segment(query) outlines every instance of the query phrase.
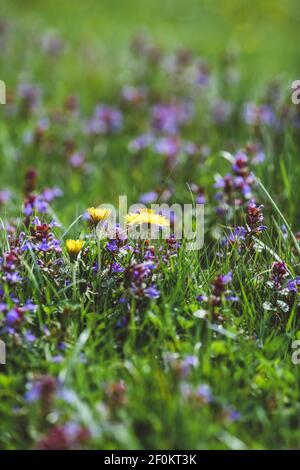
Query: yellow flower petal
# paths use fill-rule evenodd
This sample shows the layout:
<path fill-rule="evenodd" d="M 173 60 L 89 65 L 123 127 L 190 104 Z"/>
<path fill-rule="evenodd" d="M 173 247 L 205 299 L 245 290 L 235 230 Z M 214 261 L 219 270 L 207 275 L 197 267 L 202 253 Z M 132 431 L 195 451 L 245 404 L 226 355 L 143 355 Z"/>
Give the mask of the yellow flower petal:
<path fill-rule="evenodd" d="M 77 256 L 81 250 L 85 241 L 77 239 L 79 240 L 68 239 L 67 241 L 66 239 L 66 248 L 70 256 Z"/>
<path fill-rule="evenodd" d="M 136 213 L 130 213 L 125 216 L 125 221 L 127 225 L 131 225 L 146 224 L 164 226 L 169 226 L 169 220 L 165 217 L 159 214 L 157 214 L 151 209 L 141 209 Z"/>

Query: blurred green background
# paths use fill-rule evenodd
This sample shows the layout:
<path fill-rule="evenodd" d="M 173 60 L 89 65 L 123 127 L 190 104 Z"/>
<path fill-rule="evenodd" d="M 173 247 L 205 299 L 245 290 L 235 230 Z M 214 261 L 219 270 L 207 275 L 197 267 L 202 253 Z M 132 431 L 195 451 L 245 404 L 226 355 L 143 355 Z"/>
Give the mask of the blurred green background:
<path fill-rule="evenodd" d="M 247 64 L 247 73 L 251 76 L 251 63 L 256 66 L 252 68 L 256 79 L 265 78 L 282 72 L 292 76 L 299 66 L 299 40 L 300 18 L 299 1 L 294 0 L 174 0 L 27 0 L 1 0 L 1 15 L 16 17 L 22 21 L 30 23 L 32 29 L 40 25 L 57 29 L 61 34 L 78 42 L 99 41 L 109 47 L 111 58 L 125 48 L 131 35 L 139 28 L 145 28 L 167 47 L 185 46 L 191 47 L 209 58 L 212 62 L 217 61 L 220 53 L 228 46 L 238 48 L 242 57 L 242 62 Z"/>
<path fill-rule="evenodd" d="M 68 95 L 75 94 L 79 96 L 83 114 L 89 115 L 97 102 L 116 103 L 120 95 L 120 88 L 124 85 L 137 83 L 139 70 L 134 64 L 129 45 L 133 35 L 140 31 L 149 31 L 154 41 L 170 52 L 183 47 L 191 48 L 197 56 L 204 58 L 217 76 L 225 52 L 234 52 L 237 68 L 241 74 L 241 80 L 233 89 L 233 94 L 227 97 L 237 103 L 260 100 L 268 80 L 278 78 L 287 96 L 290 95 L 291 82 L 299 77 L 300 66 L 299 45 L 300 17 L 299 2 L 295 0 L 218 0 L 25 0 L 1 0 L 0 15 L 8 24 L 8 46 L 3 48 L 0 64 L 0 78 L 6 82 L 8 92 L 12 94 L 22 81 L 42 84 L 44 101 L 49 109 L 59 109 Z M 151 180 L 146 188 L 142 173 L 134 176 L 124 155 L 127 155 L 128 138 L 120 137 L 115 146 L 109 146 L 110 159 L 105 158 L 106 149 L 95 150 L 98 171 L 97 176 L 97 195 L 100 190 L 98 181 L 110 181 L 109 188 L 105 183 L 105 198 L 113 198 L 115 190 L 127 192 L 136 185 L 140 187 L 134 197 L 141 191 L 151 189 Z M 46 59 L 41 47 L 41 33 L 56 32 L 66 46 L 62 57 Z M 2 128 L 3 155 L 10 156 L 4 161 L 7 166 L 9 161 L 11 176 L 4 172 L 2 186 L 10 177 L 15 179 L 14 152 L 13 147 L 19 146 L 14 126 L 10 135 Z M 238 129 L 234 126 L 226 135 L 220 134 L 216 148 L 226 148 L 226 137 L 243 142 L 247 136 L 238 134 Z M 57 175 L 56 166 L 52 165 L 47 175 L 49 185 L 52 180 L 66 190 L 62 175 Z M 29 123 L 18 124 L 19 137 L 28 130 Z M 88 183 L 87 202 L 91 200 L 96 189 Z M 72 197 L 70 210 L 74 218 Z M 158 82 L 158 89 L 163 91 L 163 86 Z M 40 165 L 44 168 L 44 161 L 40 158 Z M 80 179 L 76 189 L 80 192 Z M 72 128 L 65 130 L 72 135 Z M 20 169 L 20 185 L 23 176 Z M 138 185 L 136 179 L 141 179 Z"/>

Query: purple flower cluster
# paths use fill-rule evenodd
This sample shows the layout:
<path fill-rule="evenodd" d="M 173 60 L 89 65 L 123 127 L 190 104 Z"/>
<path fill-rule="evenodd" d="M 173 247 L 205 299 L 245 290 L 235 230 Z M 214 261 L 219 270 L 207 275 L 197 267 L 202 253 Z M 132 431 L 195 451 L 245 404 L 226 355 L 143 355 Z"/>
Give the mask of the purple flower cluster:
<path fill-rule="evenodd" d="M 59 241 L 55 236 L 52 231 L 53 227 L 57 226 L 57 222 L 53 221 L 49 223 L 42 223 L 38 217 L 35 217 L 30 227 L 30 235 L 28 239 L 23 232 L 22 237 L 23 242 L 21 247 L 22 251 L 31 250 L 37 251 L 43 254 L 48 252 L 60 254 L 62 250 Z"/>
<path fill-rule="evenodd" d="M 278 261 L 273 263 L 271 271 L 270 278 L 273 284 L 274 289 L 276 290 L 280 290 L 283 286 L 283 281 L 285 277 L 286 277 L 288 273 L 286 263 L 283 261 Z"/>
<path fill-rule="evenodd" d="M 243 114 L 244 119 L 247 124 L 253 126 L 261 126 L 263 125 L 273 127 L 275 126 L 277 121 L 273 107 L 269 104 L 265 104 L 259 105 L 252 103 L 246 103 L 244 107 Z"/>
<path fill-rule="evenodd" d="M 133 264 L 126 268 L 125 273 L 125 287 L 128 287 L 131 294 L 137 298 L 141 298 L 148 297 L 154 299 L 158 298 L 160 294 L 152 280 L 154 270 L 156 266 L 153 262 L 149 261 L 144 261 L 146 262 Z"/>
<path fill-rule="evenodd" d="M 211 112 L 213 121 L 221 125 L 225 123 L 231 118 L 233 111 L 233 106 L 231 102 L 223 100 L 220 100 L 213 104 L 211 108 Z"/>
<path fill-rule="evenodd" d="M 244 151 L 238 151 L 235 156 L 232 165 L 232 174 L 228 173 L 224 177 L 218 176 L 216 179 L 215 188 L 219 189 L 215 197 L 219 202 L 219 206 L 217 210 L 220 215 L 226 214 L 230 206 L 234 207 L 242 205 L 245 200 L 249 200 L 252 196 L 252 189 L 255 179 L 248 166 L 249 159 Z"/>
<path fill-rule="evenodd" d="M 119 133 L 122 129 L 123 121 L 123 117 L 121 111 L 114 107 L 106 105 L 98 105 L 95 109 L 94 113 L 91 119 L 87 122 L 86 130 L 89 135 L 108 134 L 114 134 Z"/>
<path fill-rule="evenodd" d="M 3 329 L 3 333 L 8 333 L 12 335 L 16 333 L 20 328 L 24 321 L 26 314 L 35 313 L 37 306 L 33 304 L 31 300 L 27 300 L 22 307 L 18 298 L 11 294 L 8 299 L 5 299 L 3 291 L 0 291 L 0 313 L 2 313 L 4 317 Z M 28 342 L 32 342 L 35 338 L 33 334 L 28 329 L 25 333 L 25 338 Z"/>
<path fill-rule="evenodd" d="M 9 202 L 11 198 L 11 192 L 8 190 L 1 190 L 0 193 L 0 206 L 5 204 Z"/>
<path fill-rule="evenodd" d="M 197 368 L 199 361 L 197 357 L 193 355 L 189 355 L 183 358 L 184 359 L 179 359 L 178 354 L 174 353 L 164 353 L 164 359 L 167 366 L 172 372 L 176 378 L 183 379 L 187 379 L 191 373 L 193 369 Z"/>
<path fill-rule="evenodd" d="M 296 278 L 289 281 L 287 285 L 287 288 L 289 292 L 298 293 L 299 295 L 300 291 L 300 276 L 297 276 Z"/>
<path fill-rule="evenodd" d="M 50 430 L 38 441 L 37 446 L 37 450 L 78 450 L 82 448 L 87 443 L 91 436 L 90 431 L 85 427 L 75 422 L 69 422 L 63 425 L 56 425 L 50 428 Z"/>
<path fill-rule="evenodd" d="M 154 153 L 160 155 L 165 158 L 168 168 L 173 168 L 174 164 L 178 162 L 181 155 L 185 155 L 189 157 L 207 157 L 210 151 L 208 147 L 195 144 L 195 143 L 183 139 L 178 135 L 174 134 L 158 136 L 151 133 L 147 133 L 139 136 L 130 141 L 128 145 L 129 151 L 133 153 L 139 153 L 146 149 L 150 149 Z"/>
<path fill-rule="evenodd" d="M 115 230 L 114 238 L 110 238 L 107 242 L 105 246 L 106 250 L 108 250 L 112 255 L 113 253 L 114 257 L 122 252 L 126 252 L 131 249 L 130 245 L 128 243 L 128 237 L 126 232 L 122 229 L 120 225 L 116 225 Z"/>
<path fill-rule="evenodd" d="M 29 404 L 39 403 L 40 416 L 43 421 L 49 413 L 56 410 L 58 403 L 63 400 L 64 404 L 72 406 L 76 401 L 76 393 L 70 389 L 65 387 L 64 384 L 51 375 L 41 375 L 36 377 L 27 384 L 27 390 L 24 397 L 25 401 Z M 51 427 L 41 439 L 37 443 L 38 450 L 50 450 L 59 449 L 63 450 L 76 449 L 80 449 L 90 438 L 90 431 L 81 425 L 76 421 L 68 421 L 61 424 L 57 424 Z"/>
<path fill-rule="evenodd" d="M 232 273 L 230 272 L 223 275 L 219 275 L 212 281 L 211 286 L 211 293 L 208 295 L 201 294 L 196 298 L 200 303 L 206 305 L 206 309 L 203 313 L 202 317 L 209 316 L 214 320 L 223 323 L 225 319 L 222 313 L 222 306 L 224 302 L 238 302 L 239 298 L 227 287 L 232 281 Z"/>
<path fill-rule="evenodd" d="M 253 243 L 254 237 L 259 235 L 268 228 L 263 224 L 264 218 L 263 210 L 263 206 L 259 205 L 253 200 L 248 203 L 246 211 L 246 218 L 247 226 L 238 226 L 231 230 L 224 242 L 225 245 L 230 248 L 236 248 L 239 252 L 243 248 L 247 247 L 248 249 L 253 247 Z"/>
<path fill-rule="evenodd" d="M 136 105 L 134 106 L 140 105 L 146 101 L 148 95 L 147 90 L 148 89 L 144 86 L 136 87 L 127 85 L 123 86 L 123 87 L 121 91 L 121 95 L 124 102 L 131 105 Z"/>
<path fill-rule="evenodd" d="M 264 206 L 260 205 L 258 206 L 256 202 L 253 200 L 249 202 L 247 209 L 247 214 L 246 219 L 249 227 L 252 234 L 258 234 L 263 231 L 267 229 L 267 228 L 264 224 L 263 226 L 264 217 L 263 210 Z"/>
<path fill-rule="evenodd" d="M 24 203 L 24 213 L 27 218 L 37 213 L 47 213 L 49 209 L 49 203 L 53 201 L 56 198 L 62 196 L 62 191 L 58 188 L 46 188 L 41 194 L 37 195 L 30 192 L 25 198 Z"/>
<path fill-rule="evenodd" d="M 192 103 L 188 102 L 177 102 L 179 103 L 163 104 L 157 104 L 153 106 L 152 111 L 152 126 L 155 131 L 160 132 L 167 134 L 177 134 L 182 126 L 188 123 L 191 119 L 193 115 L 193 108 Z"/>
<path fill-rule="evenodd" d="M 25 113 L 30 113 L 28 114 L 34 113 L 37 109 L 40 103 L 41 95 L 41 88 L 36 85 L 29 83 L 24 82 L 20 84 L 17 91 L 17 95 L 20 101 L 21 111 Z"/>
<path fill-rule="evenodd" d="M 0 258 L 1 278 L 3 282 L 5 282 L 11 285 L 14 285 L 21 282 L 22 279 L 19 273 L 20 257 L 20 249 L 16 246 L 12 246 L 11 249 L 3 254 L 2 258 Z"/>

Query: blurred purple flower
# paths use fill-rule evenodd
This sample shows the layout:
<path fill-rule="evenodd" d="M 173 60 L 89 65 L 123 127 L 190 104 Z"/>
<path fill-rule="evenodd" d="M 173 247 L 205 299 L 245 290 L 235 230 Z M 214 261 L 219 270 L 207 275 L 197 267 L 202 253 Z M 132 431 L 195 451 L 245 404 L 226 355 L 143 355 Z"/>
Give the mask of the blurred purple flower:
<path fill-rule="evenodd" d="M 156 202 L 158 197 L 158 193 L 154 191 L 150 191 L 152 192 L 144 193 L 142 194 L 139 199 L 139 202 L 143 204 L 150 204 Z"/>
<path fill-rule="evenodd" d="M 106 105 L 98 105 L 95 110 L 93 115 L 86 127 L 88 134 L 106 134 L 113 133 L 111 134 L 119 133 L 122 129 L 123 121 L 123 117 L 121 111 L 116 108 Z"/>
<path fill-rule="evenodd" d="M 124 272 L 125 269 L 118 263 L 114 262 L 112 265 L 112 272 L 115 273 L 119 273 Z"/>
<path fill-rule="evenodd" d="M 152 286 L 145 289 L 144 288 L 144 292 L 145 296 L 154 299 L 159 298 L 160 294 L 160 293 L 156 287 L 154 286 Z"/>
<path fill-rule="evenodd" d="M 266 125 L 271 127 L 276 125 L 276 119 L 274 111 L 271 105 L 267 104 L 258 105 L 253 103 L 246 103 L 244 107 L 243 115 L 244 119 L 247 124 L 256 126 L 262 125 Z"/>
<path fill-rule="evenodd" d="M 8 190 L 3 190 L 1 191 L 0 192 L 0 205 L 3 205 L 10 201 L 11 196 L 11 192 Z"/>

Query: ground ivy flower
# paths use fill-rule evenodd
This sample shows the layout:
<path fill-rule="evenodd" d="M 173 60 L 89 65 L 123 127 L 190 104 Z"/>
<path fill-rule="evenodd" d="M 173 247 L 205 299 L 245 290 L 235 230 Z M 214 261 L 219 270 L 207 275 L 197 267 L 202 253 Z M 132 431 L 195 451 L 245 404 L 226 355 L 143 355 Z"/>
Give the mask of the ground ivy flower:
<path fill-rule="evenodd" d="M 207 304 L 207 309 L 195 312 L 194 315 L 199 318 L 203 318 L 210 313 L 213 320 L 223 323 L 225 320 L 222 311 L 223 304 L 225 301 L 230 302 L 238 302 L 239 298 L 230 290 L 228 285 L 232 282 L 232 273 L 228 272 L 227 274 L 221 274 L 215 277 L 211 284 L 211 294 L 209 295 L 201 294 L 197 296 L 198 302 Z"/>
<path fill-rule="evenodd" d="M 151 191 L 146 193 L 141 194 L 140 199 L 139 197 L 139 202 L 141 202 L 143 204 L 149 204 L 154 203 L 157 201 L 158 197 L 158 193 L 155 191 Z"/>
<path fill-rule="evenodd" d="M 29 331 L 25 332 L 24 336 L 25 340 L 29 343 L 33 343 L 36 339 L 36 336 L 30 331 L 32 330 L 27 330 Z"/>
<path fill-rule="evenodd" d="M 27 391 L 24 398 L 26 402 L 33 402 L 39 400 L 41 400 L 44 406 L 48 409 L 53 400 L 55 392 L 56 392 L 58 384 L 57 380 L 53 377 L 49 375 L 43 375 L 36 377 L 34 381 L 27 383 Z"/>
<path fill-rule="evenodd" d="M 204 403 L 211 403 L 214 399 L 212 391 L 209 385 L 205 384 L 200 384 L 196 391 L 196 397 Z"/>
<path fill-rule="evenodd" d="M 247 222 L 250 228 L 253 233 L 257 233 L 261 232 L 267 228 L 266 226 L 262 225 L 263 220 L 264 222 L 264 217 L 263 210 L 264 206 L 260 205 L 258 206 L 256 202 L 253 200 L 249 202 L 247 209 L 247 217 L 246 215 Z"/>
<path fill-rule="evenodd" d="M 6 322 L 8 326 L 19 326 L 21 323 L 23 319 L 23 314 L 22 310 L 18 307 L 14 307 L 7 313 L 6 318 Z"/>
<path fill-rule="evenodd" d="M 189 102 L 180 102 L 182 103 L 160 104 L 156 104 L 152 109 L 152 125 L 153 129 L 160 132 L 164 132 L 170 134 L 176 134 L 180 127 L 189 122 L 193 115 L 193 104 Z"/>
<path fill-rule="evenodd" d="M 52 202 L 55 198 L 60 197 L 63 195 L 63 191 L 59 188 L 55 187 L 51 188 L 45 188 L 42 194 L 43 197 L 46 202 L 48 203 Z"/>
<path fill-rule="evenodd" d="M 47 212 L 49 207 L 47 202 L 46 202 L 42 196 L 30 194 L 25 200 L 24 203 L 24 214 L 28 217 L 32 215 L 36 212 L 45 213 Z"/>
<path fill-rule="evenodd" d="M 86 129 L 88 134 L 92 135 L 105 134 L 113 134 L 118 133 L 121 131 L 123 123 L 123 116 L 120 110 L 111 106 L 103 105 L 98 105 L 96 108 L 92 117 L 87 124 Z"/>
<path fill-rule="evenodd" d="M 229 273 L 228 273 L 224 275 L 218 275 L 214 280 L 212 283 L 213 289 L 213 295 L 218 296 L 218 297 L 222 295 L 226 289 L 226 285 L 231 282 L 232 282 L 232 275 L 230 271 Z"/>
<path fill-rule="evenodd" d="M 157 290 L 156 286 L 152 285 L 154 286 L 147 287 L 149 288 L 144 289 L 144 295 L 147 297 L 152 298 L 154 299 L 159 298 L 160 294 L 161 293 Z"/>
<path fill-rule="evenodd" d="M 121 93 L 122 99 L 127 103 L 129 103 L 134 105 L 138 105 L 145 101 L 147 97 L 147 90 L 148 89 L 143 86 L 139 87 L 136 87 L 132 86 L 126 85 L 122 87 Z"/>
<path fill-rule="evenodd" d="M 151 261 L 147 261 L 139 264 L 134 264 L 127 267 L 125 271 L 124 278 L 124 284 L 125 288 L 129 288 L 130 293 L 134 296 L 138 298 L 142 298 L 146 297 L 149 298 L 156 299 L 161 295 L 153 283 L 152 275 L 156 265 Z"/>
<path fill-rule="evenodd" d="M 172 353 L 168 352 L 164 355 L 164 359 L 167 365 L 172 371 L 177 378 L 182 379 L 186 379 L 189 375 L 192 369 L 198 367 L 199 361 L 197 357 L 193 355 L 189 355 L 182 359 L 179 358 L 177 353 Z"/>
<path fill-rule="evenodd" d="M 245 227 L 241 226 L 237 226 L 228 236 L 226 242 L 230 245 L 237 243 L 237 245 L 240 241 L 244 241 L 245 240 L 246 232 L 247 234 Z"/>
<path fill-rule="evenodd" d="M 232 115 L 233 107 L 232 103 L 222 100 L 220 100 L 213 104 L 213 105 L 211 109 L 212 119 L 218 124 L 223 124 L 230 119 L 231 115 Z"/>
<path fill-rule="evenodd" d="M 298 293 L 300 292 L 300 278 L 299 276 L 294 279 L 289 281 L 287 285 L 287 287 L 288 291 Z"/>
<path fill-rule="evenodd" d="M 38 450 L 74 450 L 79 449 L 86 444 L 90 437 L 90 433 L 88 429 L 76 423 L 67 423 L 64 425 L 56 425 L 49 429 L 46 435 L 45 435 L 38 441 L 36 445 Z"/>
<path fill-rule="evenodd" d="M 40 102 L 41 96 L 41 89 L 37 86 L 33 84 L 29 83 L 21 83 L 17 90 L 17 95 L 20 100 L 20 104 L 21 110 L 25 113 L 32 113 L 37 110 L 37 108 Z"/>
<path fill-rule="evenodd" d="M 21 239 L 22 243 L 21 249 L 22 251 L 31 250 L 36 250 L 43 253 L 52 252 L 61 253 L 61 249 L 59 240 L 55 238 L 55 237 L 51 230 L 53 226 L 57 226 L 57 224 L 54 220 L 50 224 L 46 223 L 42 223 L 38 217 L 35 217 L 32 222 L 30 226 L 30 235 L 27 239 L 25 234 L 23 234 Z"/>
<path fill-rule="evenodd" d="M 286 263 L 282 261 L 278 261 L 273 263 L 271 272 L 270 277 L 273 282 L 273 287 L 277 290 L 281 289 L 282 285 L 283 278 L 287 276 L 288 273 Z"/>
<path fill-rule="evenodd" d="M 246 148 L 247 155 L 248 153 L 251 158 L 251 162 L 253 165 L 257 165 L 261 163 L 265 160 L 265 153 L 263 149 L 259 143 L 257 142 L 251 142 L 247 144 L 245 150 Z"/>
<path fill-rule="evenodd" d="M 196 405 L 206 405 L 214 402 L 215 400 L 211 389 L 209 385 L 205 384 L 203 384 L 199 385 L 196 389 L 186 382 L 183 382 L 181 386 L 181 392 L 184 398 L 190 402 L 195 404 Z"/>
<path fill-rule="evenodd" d="M 241 416 L 240 412 L 231 407 L 225 406 L 223 409 L 222 413 L 222 417 L 227 421 L 231 423 L 232 422 L 240 421 L 241 417 Z"/>
<path fill-rule="evenodd" d="M 1 190 L 0 193 L 0 205 L 3 205 L 10 201 L 11 196 L 11 192 L 8 190 Z"/>
<path fill-rule="evenodd" d="M 125 269 L 119 264 L 119 263 L 116 262 L 112 263 L 112 265 L 111 269 L 112 273 L 119 273 L 124 272 Z"/>
<path fill-rule="evenodd" d="M 265 104 L 258 105 L 254 103 L 246 103 L 243 111 L 243 115 L 245 122 L 249 125 L 256 126 L 260 126 L 264 125 L 269 126 L 275 126 L 276 122 L 276 117 L 273 109 L 271 105 Z"/>
<path fill-rule="evenodd" d="M 143 134 L 138 136 L 129 142 L 128 147 L 129 151 L 133 153 L 137 153 L 140 152 L 151 145 L 153 144 L 154 138 L 153 134 L 149 133 L 145 134 Z"/>

